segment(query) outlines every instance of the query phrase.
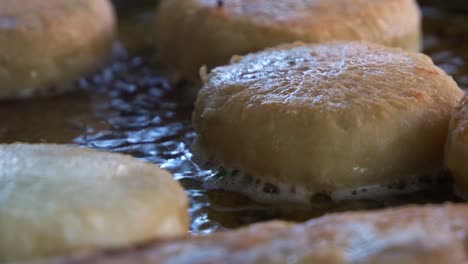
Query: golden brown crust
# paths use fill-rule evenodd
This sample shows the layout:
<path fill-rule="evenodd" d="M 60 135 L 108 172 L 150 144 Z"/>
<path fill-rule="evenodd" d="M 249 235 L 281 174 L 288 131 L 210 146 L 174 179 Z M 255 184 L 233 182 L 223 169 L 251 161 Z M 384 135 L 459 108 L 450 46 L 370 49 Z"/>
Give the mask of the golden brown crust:
<path fill-rule="evenodd" d="M 35 94 L 47 93 L 53 87 L 58 91 L 71 87 L 70 82 L 89 72 L 96 70 L 110 54 L 115 32 L 115 22 L 114 13 L 111 3 L 107 0 L 30 0 L 26 1 L 4 0 L 0 4 L 0 98 L 23 97 Z"/>
<path fill-rule="evenodd" d="M 453 112 L 452 118 L 450 123 L 448 139 L 445 148 L 446 157 L 445 158 L 446 164 L 451 171 L 455 179 L 456 187 L 462 196 L 467 197 L 468 193 L 468 159 L 467 161 L 468 153 L 468 96 L 465 96 Z"/>
<path fill-rule="evenodd" d="M 280 1 L 258 0 L 246 0 L 224 1 L 222 6 L 218 6 L 216 0 L 168 0 L 162 2 L 157 12 L 156 21 L 157 34 L 156 43 L 161 60 L 164 64 L 189 76 L 195 75 L 200 67 L 205 64 L 211 67 L 227 63 L 231 55 L 244 54 L 283 43 L 299 40 L 312 43 L 318 43 L 336 40 L 365 40 L 415 51 L 420 50 L 420 12 L 414 0 L 393 0 L 383 1 L 361 0 L 328 0 L 310 1 L 294 0 Z"/>
<path fill-rule="evenodd" d="M 362 42 L 338 43 L 323 45 L 310 45 L 294 44 L 247 55 L 237 59 L 230 65 L 215 68 L 207 77 L 207 81 L 198 96 L 193 116 L 193 122 L 202 149 L 220 163 L 273 183 L 303 186 L 311 192 L 328 193 L 338 190 L 377 184 L 389 184 L 401 181 L 411 182 L 417 176 L 431 173 L 442 166 L 444 145 L 451 112 L 463 94 L 454 81 L 433 63 L 430 58 L 424 55 Z"/>
<path fill-rule="evenodd" d="M 142 263 L 200 264 L 215 263 L 295 263 L 337 264 L 358 263 L 443 264 L 464 263 L 468 261 L 465 245 L 468 238 L 468 207 L 464 205 L 454 205 L 449 204 L 441 206 L 409 207 L 371 212 L 359 212 L 335 214 L 312 220 L 304 224 L 295 225 L 282 222 L 273 222 L 253 225 L 242 229 L 205 236 L 195 236 L 179 240 L 156 242 L 138 247 L 112 251 L 79 254 L 47 261 L 44 263 L 65 264 Z"/>
<path fill-rule="evenodd" d="M 106 153 L 75 147 L 46 144 L 9 144 L 0 146 L 0 234 L 0 261 L 29 259 L 67 253 L 75 250 L 123 247 L 157 238 L 181 236 L 187 233 L 189 223 L 188 200 L 182 187 L 172 177 L 169 173 L 151 164 L 140 161 L 126 155 Z"/>

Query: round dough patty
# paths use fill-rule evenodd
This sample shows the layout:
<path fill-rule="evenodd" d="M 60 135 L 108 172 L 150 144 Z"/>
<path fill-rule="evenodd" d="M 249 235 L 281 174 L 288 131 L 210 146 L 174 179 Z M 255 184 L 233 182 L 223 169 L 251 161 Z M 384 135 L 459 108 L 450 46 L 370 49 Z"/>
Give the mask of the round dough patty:
<path fill-rule="evenodd" d="M 126 246 L 160 237 L 177 236 L 185 234 L 188 228 L 187 198 L 181 186 L 173 179 L 169 173 L 154 166 L 124 155 L 104 153 L 86 149 L 58 145 L 30 144 L 0 145 L 0 261 L 25 259 L 65 253 L 74 250 L 108 248 Z"/>
<path fill-rule="evenodd" d="M 463 94 L 454 81 L 433 63 L 430 58 L 424 55 L 362 42 L 309 45 L 297 44 L 287 45 L 233 59 L 232 64 L 213 69 L 209 75 L 204 77 L 205 83 L 198 96 L 193 116 L 194 127 L 199 136 L 197 145 L 213 160 L 229 168 L 237 169 L 268 184 L 287 187 L 280 190 L 270 187 L 265 192 L 290 192 L 295 194 L 299 189 L 307 194 L 323 193 L 337 195 L 340 190 L 354 190 L 358 187 L 402 183 L 413 183 L 418 176 L 429 175 L 442 166 L 444 144 L 451 112 Z"/>
<path fill-rule="evenodd" d="M 467 161 L 468 153 L 468 96 L 465 96 L 455 110 L 450 123 L 448 139 L 446 145 L 446 164 L 451 171 L 454 177 L 457 189 L 460 195 L 466 198 L 468 197 L 468 159 Z"/>
<path fill-rule="evenodd" d="M 0 5 L 0 98 L 14 98 L 61 91 L 72 88 L 71 81 L 96 69 L 110 54 L 115 31 L 115 23 L 113 7 L 108 0 L 32 0 L 25 1 L 9 0 L 1 0 Z"/>
<path fill-rule="evenodd" d="M 336 40 L 365 40 L 415 51 L 420 50 L 420 12 L 414 0 L 387 0 L 383 1 L 367 0 L 248 0 L 166 0 L 161 3 L 156 16 L 156 43 L 160 58 L 163 64 L 188 76 L 195 76 L 202 65 L 207 65 L 209 68 L 227 63 L 232 55 L 240 55 L 292 41 L 302 41 L 310 43 L 319 43 Z"/>
<path fill-rule="evenodd" d="M 138 263 L 143 264 L 163 263 L 196 264 L 219 263 L 239 263 L 248 264 L 271 263 L 356 264 L 451 264 L 468 262 L 466 251 L 466 242 L 468 238 L 468 207 L 463 204 L 454 205 L 448 204 L 441 206 L 415 206 L 366 212 L 352 212 L 332 214 L 297 225 L 290 223 L 278 221 L 256 224 L 233 231 L 221 232 L 206 236 L 195 236 L 169 241 L 157 241 L 138 248 L 124 248 L 117 251 L 102 251 L 81 255 L 71 255 L 33 263 L 35 264 L 75 264 L 79 263 L 94 264 L 107 264 L 111 263 L 128 264 Z"/>

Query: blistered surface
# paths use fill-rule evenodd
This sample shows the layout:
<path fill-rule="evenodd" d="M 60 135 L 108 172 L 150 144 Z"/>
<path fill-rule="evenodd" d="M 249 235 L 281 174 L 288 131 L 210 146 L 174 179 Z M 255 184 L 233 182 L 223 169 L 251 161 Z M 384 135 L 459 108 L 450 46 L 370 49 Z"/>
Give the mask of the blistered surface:
<path fill-rule="evenodd" d="M 308 207 L 278 206 L 270 206 L 254 203 L 244 196 L 220 190 L 213 186 L 205 186 L 200 179 L 212 172 L 201 170 L 191 159 L 190 147 L 195 136 L 191 126 L 190 117 L 195 95 L 183 92 L 184 84 L 172 85 L 153 70 L 144 56 L 121 54 L 112 65 L 93 77 L 81 80 L 78 85 L 82 88 L 80 92 L 56 97 L 14 102 L 1 102 L 0 107 L 0 142 L 9 142 L 15 141 L 69 143 L 115 152 L 127 153 L 141 159 L 158 164 L 174 173 L 175 178 L 181 181 L 191 199 L 190 211 L 192 218 L 191 229 L 195 232 L 211 232 L 219 229 L 230 228 L 264 220 L 277 218 L 300 221 L 321 215 L 327 212 L 369 208 L 380 208 L 388 206 L 412 203 L 440 202 L 448 200 L 456 200 L 447 184 L 438 189 L 409 196 L 399 196 L 381 201 L 355 201 L 336 204 L 318 199 Z M 447 73 L 452 75 L 462 88 L 468 88 L 468 68 L 465 64 L 468 58 L 468 33 L 464 26 L 468 22 L 468 18 L 460 15 L 446 15 L 434 9 L 425 9 L 425 41 L 426 51 Z"/>

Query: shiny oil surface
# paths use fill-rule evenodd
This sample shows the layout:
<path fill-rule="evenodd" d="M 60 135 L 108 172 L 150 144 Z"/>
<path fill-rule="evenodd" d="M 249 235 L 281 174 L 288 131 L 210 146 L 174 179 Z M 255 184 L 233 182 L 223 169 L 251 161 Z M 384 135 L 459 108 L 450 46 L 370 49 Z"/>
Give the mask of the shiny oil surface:
<path fill-rule="evenodd" d="M 251 223 L 271 219 L 283 219 L 301 221 L 327 213 L 339 211 L 380 208 L 412 203 L 440 203 L 446 201 L 458 201 L 451 189 L 449 182 L 442 181 L 439 188 L 411 195 L 401 196 L 378 201 L 364 201 L 335 204 L 325 201 L 315 201 L 309 206 L 278 205 L 274 206 L 255 203 L 241 195 L 206 186 L 201 179 L 211 171 L 202 171 L 191 159 L 190 146 L 195 136 L 191 126 L 190 116 L 195 98 L 183 82 L 172 84 L 158 72 L 150 62 L 150 56 L 135 52 L 138 48 L 138 34 L 144 35 L 141 40 L 146 48 L 152 37 L 142 32 L 151 22 L 151 11 L 139 12 L 137 8 L 128 9 L 125 5 L 121 10 L 125 11 L 121 25 L 125 45 L 129 48 L 117 47 L 115 60 L 109 66 L 93 76 L 81 80 L 76 84 L 79 88 L 77 92 L 53 97 L 18 101 L 0 101 L 0 143 L 18 142 L 41 142 L 74 144 L 112 152 L 126 153 L 168 169 L 184 186 L 191 200 L 192 231 L 196 233 L 207 233 L 222 229 L 232 228 Z M 424 38 L 425 52 L 431 56 L 436 63 L 455 79 L 462 88 L 468 89 L 468 27 L 468 16 L 458 8 L 435 6 L 439 1 L 427 1 L 432 3 L 424 6 Z"/>

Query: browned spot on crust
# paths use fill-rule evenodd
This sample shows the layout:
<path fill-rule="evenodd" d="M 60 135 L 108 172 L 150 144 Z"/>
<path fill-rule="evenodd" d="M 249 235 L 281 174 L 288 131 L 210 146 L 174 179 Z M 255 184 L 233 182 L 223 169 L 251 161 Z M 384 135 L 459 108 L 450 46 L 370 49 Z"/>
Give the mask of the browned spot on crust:
<path fill-rule="evenodd" d="M 439 75 L 440 73 L 438 71 L 431 69 L 415 66 L 414 69 L 415 67 L 416 72 L 424 74 L 426 74 Z"/>
<path fill-rule="evenodd" d="M 405 92 L 405 94 L 410 97 L 413 97 L 418 100 L 422 100 L 425 97 L 423 93 L 415 91 L 409 91 Z"/>

